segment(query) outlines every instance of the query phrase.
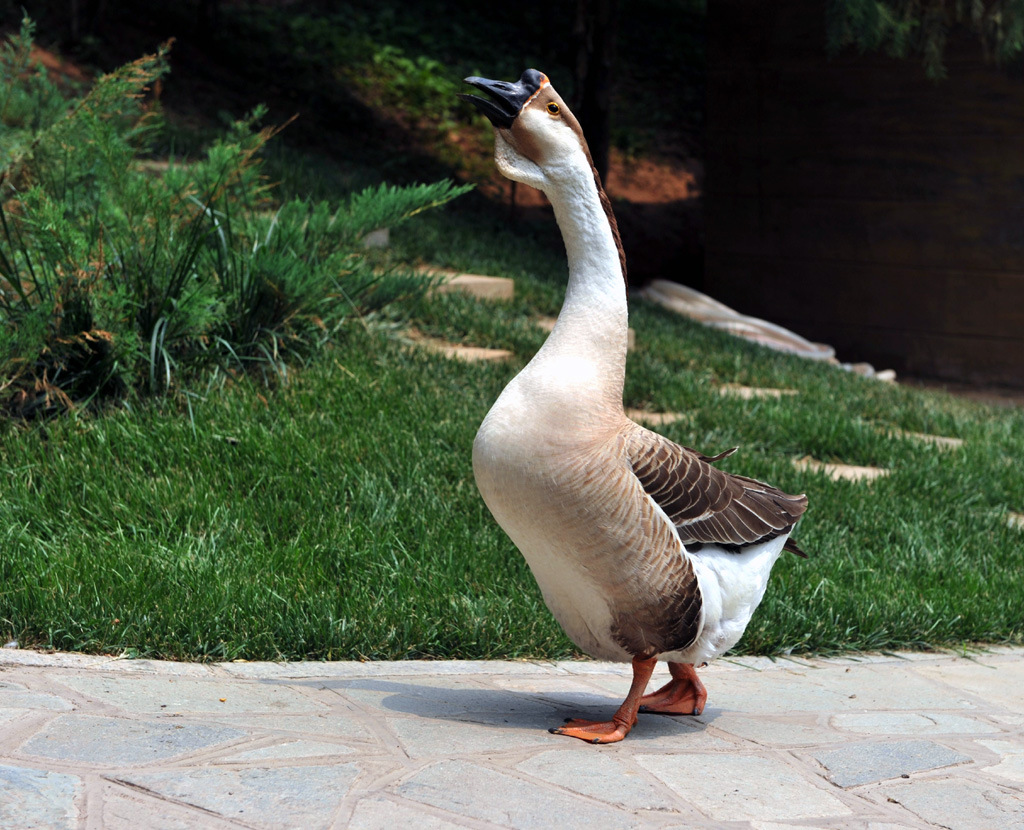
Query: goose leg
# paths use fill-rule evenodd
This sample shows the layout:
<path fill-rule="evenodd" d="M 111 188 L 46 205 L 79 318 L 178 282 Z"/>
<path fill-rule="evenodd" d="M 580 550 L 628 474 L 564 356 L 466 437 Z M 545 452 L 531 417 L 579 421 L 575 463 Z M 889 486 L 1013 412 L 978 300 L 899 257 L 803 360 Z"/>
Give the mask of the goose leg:
<path fill-rule="evenodd" d="M 656 691 L 641 698 L 639 711 L 650 713 L 699 715 L 703 710 L 707 696 L 706 690 L 696 673 L 695 667 L 691 664 L 668 662 L 671 679 L 667 684 Z"/>
<path fill-rule="evenodd" d="M 578 719 L 569 719 L 565 726 L 550 729 L 550 733 L 574 737 L 597 744 L 621 741 L 630 731 L 637 721 L 637 713 L 642 695 L 649 681 L 656 663 L 656 657 L 645 660 L 635 657 L 632 662 L 633 678 L 629 692 L 624 702 L 613 716 L 611 721 L 601 722 Z"/>

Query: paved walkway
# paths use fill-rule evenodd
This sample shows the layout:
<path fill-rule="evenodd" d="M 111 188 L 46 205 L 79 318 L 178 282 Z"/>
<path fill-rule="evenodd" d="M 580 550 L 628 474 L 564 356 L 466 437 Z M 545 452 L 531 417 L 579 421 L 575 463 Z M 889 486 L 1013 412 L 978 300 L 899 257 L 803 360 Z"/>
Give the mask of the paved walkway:
<path fill-rule="evenodd" d="M 709 691 L 708 708 L 700 718 L 643 715 L 630 738 L 602 748 L 546 732 L 568 715 L 609 716 L 626 692 L 629 670 L 621 665 L 580 662 L 239 663 L 196 665 L 0 650 L 0 828 L 121 828 L 548 828 L 854 828 L 861 830 L 934 827 L 997 830 L 1024 829 L 1024 649 L 997 649 L 967 658 L 919 654 L 851 659 L 770 661 L 762 658 L 721 661 L 702 672 Z"/>

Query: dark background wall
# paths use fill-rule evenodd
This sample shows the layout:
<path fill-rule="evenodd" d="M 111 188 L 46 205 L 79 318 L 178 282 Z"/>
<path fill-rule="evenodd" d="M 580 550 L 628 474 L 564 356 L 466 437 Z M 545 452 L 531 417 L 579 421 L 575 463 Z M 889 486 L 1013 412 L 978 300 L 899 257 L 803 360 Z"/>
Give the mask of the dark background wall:
<path fill-rule="evenodd" d="M 829 60 L 824 51 L 824 4 L 813 0 L 714 0 L 708 4 L 708 98 L 706 149 L 706 290 L 721 301 L 835 346 L 843 360 L 864 360 L 920 376 L 1024 387 L 1024 79 L 1019 69 L 999 69 L 985 62 L 977 39 L 953 34 L 946 59 L 948 79 L 929 81 L 918 61 L 852 53 Z"/>

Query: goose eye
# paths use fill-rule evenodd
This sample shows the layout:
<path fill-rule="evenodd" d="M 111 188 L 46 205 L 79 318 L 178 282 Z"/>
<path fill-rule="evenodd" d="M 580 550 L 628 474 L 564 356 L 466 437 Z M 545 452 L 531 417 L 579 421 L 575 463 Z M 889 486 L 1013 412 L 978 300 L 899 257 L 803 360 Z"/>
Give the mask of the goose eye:
<path fill-rule="evenodd" d="M 546 108 L 549 113 L 553 115 L 558 115 L 560 112 L 560 108 L 558 104 L 554 102 L 551 102 L 547 104 Z"/>

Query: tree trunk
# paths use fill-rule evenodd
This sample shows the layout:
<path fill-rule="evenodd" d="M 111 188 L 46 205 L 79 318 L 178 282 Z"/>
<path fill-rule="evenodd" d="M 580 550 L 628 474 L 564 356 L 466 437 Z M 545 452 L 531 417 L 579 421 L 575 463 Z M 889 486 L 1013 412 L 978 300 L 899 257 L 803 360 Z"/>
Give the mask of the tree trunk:
<path fill-rule="evenodd" d="M 576 67 L 574 109 L 584 131 L 596 167 L 603 181 L 607 180 L 610 139 L 610 110 L 612 75 L 618 19 L 618 0 L 577 0 L 577 13 L 574 34 L 576 45 Z"/>

